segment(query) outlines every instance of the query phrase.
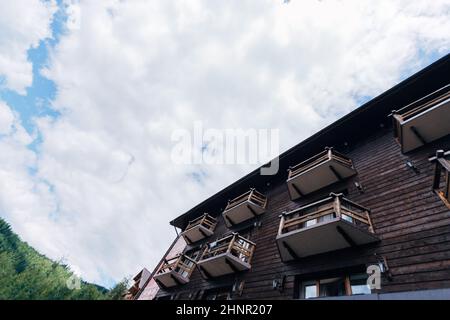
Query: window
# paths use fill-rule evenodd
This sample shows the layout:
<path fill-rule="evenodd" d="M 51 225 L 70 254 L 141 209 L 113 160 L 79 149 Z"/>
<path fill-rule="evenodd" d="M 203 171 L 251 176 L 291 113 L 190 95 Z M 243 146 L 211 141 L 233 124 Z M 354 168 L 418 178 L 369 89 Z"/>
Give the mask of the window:
<path fill-rule="evenodd" d="M 370 294 L 371 290 L 367 283 L 368 274 L 363 273 L 359 273 L 355 274 L 345 275 L 304 281 L 300 283 L 300 293 L 299 295 L 300 299 L 307 299 L 325 297 L 333 297 L 355 295 Z"/>
<path fill-rule="evenodd" d="M 350 276 L 350 280 L 351 294 L 353 295 L 370 294 L 371 290 L 368 284 L 367 283 L 367 274 L 358 274 Z"/>
<path fill-rule="evenodd" d="M 341 278 L 332 278 L 319 280 L 319 295 L 320 297 L 341 296 L 346 295 L 345 280 L 347 280 L 343 277 Z"/>
<path fill-rule="evenodd" d="M 301 297 L 303 299 L 307 299 L 314 298 L 318 296 L 317 291 L 317 286 L 316 281 L 307 281 L 309 282 L 305 282 L 302 284 Z"/>
<path fill-rule="evenodd" d="M 211 289 L 206 291 L 203 297 L 203 300 L 232 300 L 231 297 L 231 288 L 227 287 L 221 287 L 223 288 L 219 288 Z"/>

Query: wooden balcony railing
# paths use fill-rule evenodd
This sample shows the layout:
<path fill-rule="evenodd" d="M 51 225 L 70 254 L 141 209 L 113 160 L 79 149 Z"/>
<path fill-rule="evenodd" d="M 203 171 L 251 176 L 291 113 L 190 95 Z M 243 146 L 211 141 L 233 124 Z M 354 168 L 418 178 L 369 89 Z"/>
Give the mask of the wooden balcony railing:
<path fill-rule="evenodd" d="M 243 237 L 236 233 L 233 233 L 221 239 L 208 244 L 205 248 L 201 257 L 200 262 L 207 259 L 223 254 L 228 253 L 237 258 L 243 262 L 250 264 L 256 245 L 251 241 Z"/>
<path fill-rule="evenodd" d="M 188 279 L 192 273 L 195 267 L 196 261 L 186 255 L 182 254 L 169 259 L 165 259 L 155 276 L 174 271 L 184 278 Z"/>
<path fill-rule="evenodd" d="M 342 194 L 337 194 L 331 193 L 329 197 L 287 213 L 282 213 L 278 233 L 276 240 L 282 261 L 290 261 L 304 257 L 323 253 L 367 244 L 379 241 L 379 238 L 375 235 L 374 230 L 368 209 L 343 197 Z"/>
<path fill-rule="evenodd" d="M 450 159 L 450 150 L 446 152 L 443 150 L 439 150 L 436 152 L 436 156 L 429 159 L 431 162 L 435 163 L 435 169 L 433 181 L 433 189 L 435 193 L 439 196 L 446 206 L 450 209 L 450 161 L 447 159 Z"/>
<path fill-rule="evenodd" d="M 327 147 L 325 150 L 314 156 L 294 166 L 289 168 L 288 173 L 288 179 L 293 178 L 314 167 L 320 164 L 329 160 L 335 160 L 340 163 L 344 165 L 349 167 L 353 167 L 351 159 L 344 155 L 338 152 L 332 148 Z"/>
<path fill-rule="evenodd" d="M 225 209 L 222 214 L 228 227 L 231 227 L 242 222 L 247 221 L 264 213 L 267 205 L 267 199 L 265 195 L 252 188 L 247 192 L 229 201 Z"/>
<path fill-rule="evenodd" d="M 187 231 L 197 226 L 202 226 L 209 230 L 213 231 L 215 228 L 217 223 L 216 219 L 205 213 L 205 214 L 193 220 L 189 221 L 189 223 L 185 230 L 186 231 Z"/>
<path fill-rule="evenodd" d="M 374 233 L 373 226 L 370 217 L 370 210 L 345 198 L 342 197 L 342 194 L 337 194 L 331 193 L 330 196 L 324 199 L 282 215 L 279 228 L 279 235 L 285 234 L 294 230 L 300 230 L 321 222 L 325 222 L 336 218 L 340 218 L 357 226 L 367 230 L 372 233 Z"/>
<path fill-rule="evenodd" d="M 227 211 L 243 203 L 248 201 L 254 204 L 263 208 L 265 208 L 267 203 L 267 199 L 266 196 L 256 190 L 256 189 L 252 188 L 247 192 L 231 200 L 229 200 L 227 205 L 225 209 L 225 211 Z"/>
<path fill-rule="evenodd" d="M 292 200 L 302 197 L 326 187 L 334 183 L 342 181 L 356 174 L 357 173 L 350 158 L 338 152 L 332 148 L 326 147 L 325 150 L 306 160 L 294 166 L 289 168 L 287 182 L 289 194 Z"/>
<path fill-rule="evenodd" d="M 394 136 L 402 147 L 402 152 L 407 152 L 440 138 L 450 133 L 450 85 L 446 85 L 440 89 L 398 110 L 393 110 L 391 114 L 393 120 Z"/>
<path fill-rule="evenodd" d="M 422 98 L 417 100 L 410 104 L 404 107 L 399 110 L 394 110 L 392 113 L 393 115 L 399 122 L 407 120 L 426 111 L 437 104 L 450 98 L 450 84 Z"/>

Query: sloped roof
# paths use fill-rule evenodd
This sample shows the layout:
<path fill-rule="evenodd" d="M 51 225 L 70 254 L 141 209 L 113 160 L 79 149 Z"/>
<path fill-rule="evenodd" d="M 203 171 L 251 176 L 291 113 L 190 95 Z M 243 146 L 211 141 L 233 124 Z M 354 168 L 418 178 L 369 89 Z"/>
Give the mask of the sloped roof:
<path fill-rule="evenodd" d="M 352 145 L 368 135 L 380 129 L 380 126 L 391 126 L 391 121 L 388 117 L 392 110 L 398 109 L 450 83 L 450 54 L 447 55 L 354 110 L 348 114 L 283 153 L 279 156 L 280 166 L 278 173 L 273 176 L 260 176 L 260 168 L 253 171 L 199 204 L 169 223 L 173 226 L 184 229 L 190 220 L 206 212 L 213 215 L 221 212 L 226 204 L 227 200 L 245 192 L 251 187 L 255 187 L 260 191 L 267 189 L 267 183 L 273 184 L 286 180 L 288 167 L 300 162 L 323 150 L 324 146 L 332 146 L 342 151 L 345 145 Z"/>

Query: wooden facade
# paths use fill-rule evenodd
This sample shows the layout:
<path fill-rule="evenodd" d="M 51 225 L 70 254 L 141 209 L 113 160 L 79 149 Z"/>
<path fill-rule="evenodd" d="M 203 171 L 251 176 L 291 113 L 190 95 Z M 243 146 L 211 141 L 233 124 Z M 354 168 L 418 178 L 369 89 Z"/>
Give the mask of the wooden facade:
<path fill-rule="evenodd" d="M 246 299 L 292 299 L 305 298 L 301 291 L 305 283 L 313 283 L 319 293 L 322 278 L 342 277 L 344 294 L 352 294 L 351 275 L 365 273 L 368 265 L 383 265 L 380 289 L 373 289 L 372 293 L 385 293 L 450 288 L 450 228 L 449 187 L 450 131 L 430 142 L 425 141 L 404 153 L 396 125 L 392 120 L 391 110 L 405 106 L 450 84 L 450 58 L 447 56 L 432 65 L 280 156 L 280 169 L 277 175 L 262 177 L 255 171 L 170 223 L 184 230 L 192 220 L 206 212 L 217 220 L 213 235 L 187 246 L 184 252 L 201 251 L 204 257 L 218 241 L 240 237 L 252 244 L 244 250 L 248 257 L 250 249 L 251 255 L 244 268 L 230 267 L 229 272 L 223 272 L 218 276 L 205 276 L 198 264 L 185 284 L 159 290 L 156 299 L 204 299 L 215 298 Z M 346 177 L 333 176 L 337 179 L 318 188 L 312 186 L 308 192 L 302 192 L 301 179 L 297 180 L 299 192 L 290 186 L 287 180 L 315 167 L 315 174 L 322 174 L 318 168 L 325 161 L 333 161 L 342 166 Z M 253 187 L 258 189 L 258 198 L 264 210 L 238 224 L 231 224 L 225 220 L 230 204 Z M 297 230 L 304 235 L 299 238 L 293 254 L 284 250 L 280 236 Z M 326 248 L 310 246 L 312 237 L 340 237 L 343 244 Z M 329 150 L 321 153 L 327 145 L 339 151 L 334 157 Z M 329 228 L 331 220 L 322 218 L 331 214 L 335 227 Z M 312 158 L 306 169 L 298 165 Z M 450 115 L 450 105 L 439 114 Z M 338 226 L 340 222 L 344 233 L 336 233 Z M 322 178 L 327 181 L 328 171 Z M 309 230 L 309 236 L 302 228 Z M 310 247 L 303 248 L 302 243 Z M 292 217 L 297 212 L 303 213 Z"/>

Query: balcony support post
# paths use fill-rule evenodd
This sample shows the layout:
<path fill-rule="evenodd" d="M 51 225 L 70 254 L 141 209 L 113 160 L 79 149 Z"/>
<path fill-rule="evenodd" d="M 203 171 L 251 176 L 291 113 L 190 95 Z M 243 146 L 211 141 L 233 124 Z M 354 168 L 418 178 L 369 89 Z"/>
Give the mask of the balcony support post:
<path fill-rule="evenodd" d="M 368 219 L 369 225 L 369 231 L 373 233 L 375 233 L 373 226 L 373 224 L 370 216 L 370 212 L 368 211 L 366 211 L 367 221 Z"/>
<path fill-rule="evenodd" d="M 285 241 L 282 241 L 283 245 L 291 256 L 295 259 L 299 259 L 298 255 L 295 252 Z"/>
<path fill-rule="evenodd" d="M 436 160 L 435 169 L 433 183 L 433 187 L 432 185 L 433 190 L 439 189 L 440 183 L 441 172 L 441 168 L 442 168 L 439 162 L 437 161 Z"/>
<path fill-rule="evenodd" d="M 335 197 L 334 200 L 334 209 L 335 213 L 338 218 L 341 218 L 341 207 L 340 194 L 333 194 L 331 195 Z"/>
<path fill-rule="evenodd" d="M 232 238 L 229 244 L 226 252 L 228 253 L 231 252 L 231 248 L 233 247 L 236 236 L 236 233 L 234 233 Z"/>
<path fill-rule="evenodd" d="M 411 125 L 410 129 L 413 133 L 419 140 L 422 144 L 423 145 L 427 144 L 426 140 L 424 138 L 419 132 L 416 127 L 412 126 Z"/>
<path fill-rule="evenodd" d="M 278 235 L 281 235 L 283 232 L 285 221 L 285 216 L 286 212 L 283 212 L 280 216 L 280 223 L 278 233 Z"/>

